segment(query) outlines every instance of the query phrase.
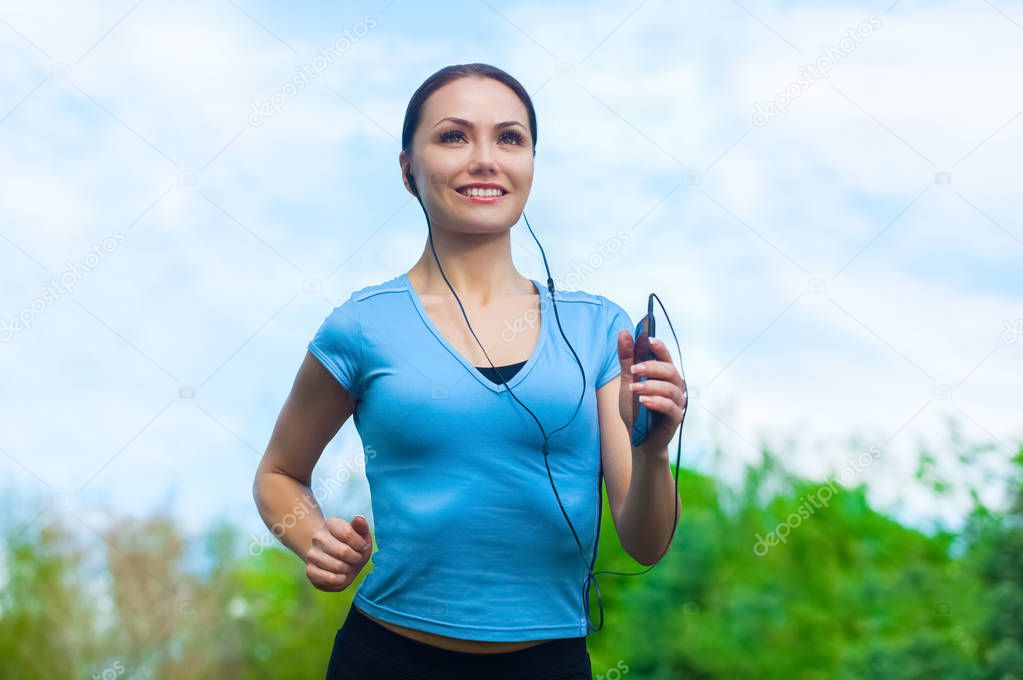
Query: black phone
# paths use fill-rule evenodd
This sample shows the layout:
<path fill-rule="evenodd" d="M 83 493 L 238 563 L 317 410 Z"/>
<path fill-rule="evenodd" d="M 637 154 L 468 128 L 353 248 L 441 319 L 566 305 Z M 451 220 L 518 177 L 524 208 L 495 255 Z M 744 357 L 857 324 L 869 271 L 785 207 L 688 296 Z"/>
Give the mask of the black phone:
<path fill-rule="evenodd" d="M 655 337 L 655 320 L 653 306 L 653 294 L 648 299 L 648 312 L 637 324 L 634 336 L 634 364 L 656 359 L 650 345 L 650 338 Z M 639 401 L 639 393 L 633 392 L 633 423 L 631 433 L 631 445 L 635 447 L 640 445 L 645 440 L 656 423 L 660 413 L 656 411 L 649 409 Z M 647 376 L 634 377 L 634 382 L 643 382 L 647 380 Z"/>

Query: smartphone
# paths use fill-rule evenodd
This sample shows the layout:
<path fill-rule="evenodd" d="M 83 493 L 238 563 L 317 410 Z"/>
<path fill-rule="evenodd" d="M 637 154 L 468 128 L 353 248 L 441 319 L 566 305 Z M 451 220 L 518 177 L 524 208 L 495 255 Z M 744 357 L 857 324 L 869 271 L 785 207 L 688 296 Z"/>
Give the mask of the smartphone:
<path fill-rule="evenodd" d="M 637 324 L 634 336 L 634 355 L 633 364 L 656 359 L 650 345 L 650 338 L 655 337 L 655 320 L 653 310 L 653 294 L 648 299 L 648 312 Z M 656 425 L 660 412 L 649 409 L 639 401 L 639 393 L 633 392 L 633 424 L 631 432 L 631 443 L 632 447 L 639 446 L 646 439 L 652 428 Z M 634 382 L 643 382 L 649 379 L 646 375 L 634 378 Z"/>

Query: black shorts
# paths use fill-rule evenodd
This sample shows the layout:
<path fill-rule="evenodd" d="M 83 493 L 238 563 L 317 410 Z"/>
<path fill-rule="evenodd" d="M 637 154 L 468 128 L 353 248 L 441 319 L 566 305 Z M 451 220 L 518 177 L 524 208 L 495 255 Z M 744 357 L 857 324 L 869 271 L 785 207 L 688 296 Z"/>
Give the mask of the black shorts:
<path fill-rule="evenodd" d="M 383 627 L 352 605 L 341 628 L 337 631 L 327 669 L 326 680 L 481 680 L 592 680 L 591 666 L 585 637 L 561 638 L 549 640 L 520 650 L 496 653 L 473 653 L 448 650 L 409 638 Z"/>

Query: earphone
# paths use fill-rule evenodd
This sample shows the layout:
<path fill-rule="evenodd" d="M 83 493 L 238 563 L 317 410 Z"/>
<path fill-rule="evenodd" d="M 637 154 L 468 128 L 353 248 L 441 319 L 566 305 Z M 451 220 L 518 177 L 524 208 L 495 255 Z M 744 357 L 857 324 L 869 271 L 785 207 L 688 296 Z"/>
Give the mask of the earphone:
<path fill-rule="evenodd" d="M 569 425 L 577 414 L 586 390 L 586 375 L 577 354 L 565 335 L 557 310 L 554 284 L 543 248 L 532 229 L 523 211 L 522 215 L 540 250 L 547 275 L 547 287 L 550 292 L 555 319 L 560 333 L 576 361 L 583 378 L 583 386 L 572 417 L 562 426 L 554 430 L 548 435 L 536 415 L 514 395 L 500 371 L 493 363 L 473 330 L 461 302 L 443 271 L 433 243 L 430 219 L 410 171 L 406 171 L 406 178 L 423 211 L 427 222 L 430 247 L 442 277 L 455 297 L 471 333 L 504 386 L 513 399 L 525 409 L 537 424 L 544 439 L 543 452 L 546 471 L 556 499 L 576 543 L 588 573 L 582 588 L 582 596 L 588 631 L 593 632 L 603 629 L 603 605 L 596 574 L 607 574 L 634 576 L 645 574 L 658 564 L 670 547 L 677 528 L 679 513 L 678 480 L 681 451 L 681 433 L 687 409 L 683 410 L 682 421 L 679 426 L 678 445 L 674 478 L 676 491 L 674 504 L 673 527 L 666 546 L 654 564 L 639 572 L 593 571 L 599 543 L 599 530 L 602 512 L 602 462 L 598 472 L 597 535 L 594 541 L 593 554 L 587 563 L 579 537 L 562 503 L 554 482 L 549 463 L 549 437 Z M 595 627 L 590 623 L 588 589 L 591 581 L 596 591 L 601 623 Z M 664 313 L 674 338 L 681 365 L 681 353 L 673 327 L 661 301 L 655 294 L 651 293 L 647 304 L 652 311 L 652 299 L 656 298 Z"/>

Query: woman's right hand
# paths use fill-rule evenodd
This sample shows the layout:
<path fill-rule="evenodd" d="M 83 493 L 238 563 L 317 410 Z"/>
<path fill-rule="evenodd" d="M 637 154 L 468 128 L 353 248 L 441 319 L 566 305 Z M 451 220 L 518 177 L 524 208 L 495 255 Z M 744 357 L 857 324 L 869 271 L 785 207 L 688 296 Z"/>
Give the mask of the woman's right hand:
<path fill-rule="evenodd" d="M 338 592 L 344 590 L 356 577 L 372 554 L 372 542 L 368 522 L 364 516 L 358 514 L 350 523 L 340 518 L 330 518 L 312 534 L 312 545 L 306 554 L 306 576 L 317 589 L 329 592 Z"/>

